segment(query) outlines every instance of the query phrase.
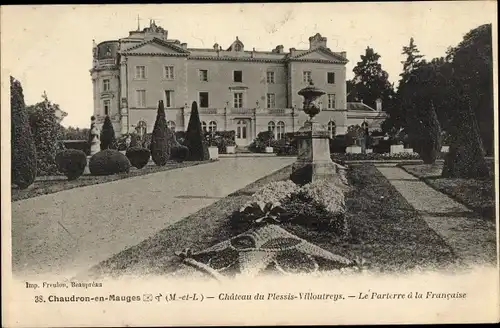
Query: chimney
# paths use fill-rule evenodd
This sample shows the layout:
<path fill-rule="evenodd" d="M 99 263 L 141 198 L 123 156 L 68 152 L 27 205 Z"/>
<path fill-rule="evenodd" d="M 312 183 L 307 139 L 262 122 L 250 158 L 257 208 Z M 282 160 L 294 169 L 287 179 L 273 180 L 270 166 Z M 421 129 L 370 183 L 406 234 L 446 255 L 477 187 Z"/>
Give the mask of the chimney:
<path fill-rule="evenodd" d="M 322 37 L 320 33 L 316 33 L 315 35 L 309 38 L 309 44 L 310 42 L 309 50 L 312 50 L 321 47 L 327 48 L 327 39 L 326 37 Z"/>
<path fill-rule="evenodd" d="M 290 55 L 291 57 L 295 56 L 296 49 L 294 48 L 290 48 L 289 51 L 290 51 Z"/>
<path fill-rule="evenodd" d="M 280 54 L 284 53 L 284 46 L 282 45 L 278 45 L 272 52 Z"/>
<path fill-rule="evenodd" d="M 219 50 L 219 46 L 216 42 L 213 46 L 213 49 L 217 51 Z"/>
<path fill-rule="evenodd" d="M 182 49 L 187 50 L 187 43 L 182 43 L 181 45 Z"/>
<path fill-rule="evenodd" d="M 376 111 L 380 112 L 381 110 L 382 112 L 382 101 L 379 97 L 379 99 L 377 99 L 375 103 L 376 103 Z"/>
<path fill-rule="evenodd" d="M 346 51 L 342 51 L 341 53 L 340 51 L 340 54 L 342 57 L 347 58 L 347 56 Z"/>

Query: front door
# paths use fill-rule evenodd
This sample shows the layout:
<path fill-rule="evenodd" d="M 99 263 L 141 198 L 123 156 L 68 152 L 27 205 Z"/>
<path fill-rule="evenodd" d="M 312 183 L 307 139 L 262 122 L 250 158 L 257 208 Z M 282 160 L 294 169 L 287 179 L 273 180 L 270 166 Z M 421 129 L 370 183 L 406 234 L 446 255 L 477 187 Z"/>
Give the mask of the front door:
<path fill-rule="evenodd" d="M 249 120 L 245 119 L 239 119 L 238 121 L 237 119 L 236 130 L 236 142 L 237 146 L 247 146 L 250 142 L 250 127 Z"/>

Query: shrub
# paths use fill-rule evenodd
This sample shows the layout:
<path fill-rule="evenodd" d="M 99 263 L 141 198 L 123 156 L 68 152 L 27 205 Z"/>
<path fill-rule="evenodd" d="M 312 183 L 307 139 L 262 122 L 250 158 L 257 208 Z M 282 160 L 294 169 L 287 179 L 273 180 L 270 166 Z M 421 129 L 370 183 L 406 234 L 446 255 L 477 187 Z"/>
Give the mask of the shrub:
<path fill-rule="evenodd" d="M 106 116 L 103 125 L 100 138 L 100 144 L 101 150 L 110 149 L 115 149 L 116 145 L 115 132 L 109 116 Z"/>
<path fill-rule="evenodd" d="M 151 156 L 155 164 L 159 166 L 165 166 L 170 155 L 170 150 L 168 142 L 168 137 L 167 130 L 171 131 L 167 127 L 166 117 L 164 107 L 163 101 L 161 99 L 158 104 L 157 116 L 152 134 L 151 142 L 150 146 Z"/>
<path fill-rule="evenodd" d="M 186 133 L 186 138 L 184 144 L 189 150 L 188 160 L 195 161 L 208 160 L 209 156 L 207 144 L 204 140 L 204 135 L 201 124 L 198 111 L 198 106 L 196 102 L 193 102 L 192 105 L 190 118 L 188 126 Z"/>
<path fill-rule="evenodd" d="M 185 138 L 186 136 L 186 132 L 184 131 L 176 131 L 174 134 L 176 139 L 179 144 L 184 145 Z"/>
<path fill-rule="evenodd" d="M 348 141 L 345 135 L 336 135 L 332 139 L 331 138 L 329 143 L 330 147 L 330 152 L 333 153 L 344 153 L 346 152 L 346 148 L 348 145 Z"/>
<path fill-rule="evenodd" d="M 11 107 L 11 143 L 12 147 L 11 160 L 11 178 L 13 183 L 17 185 L 20 189 L 24 189 L 31 185 L 35 180 L 36 176 L 36 150 L 29 123 L 29 118 L 25 106 L 23 91 L 21 83 L 12 77 L 10 77 Z"/>
<path fill-rule="evenodd" d="M 56 163 L 59 171 L 65 175 L 69 180 L 74 180 L 81 176 L 84 172 L 85 168 L 87 165 L 87 156 L 83 151 L 75 149 L 67 149 L 57 153 L 56 158 Z"/>
<path fill-rule="evenodd" d="M 130 162 L 132 166 L 138 168 L 136 169 L 141 169 L 147 165 L 149 161 L 151 153 L 148 149 L 139 147 L 129 147 L 126 152 L 126 156 Z"/>
<path fill-rule="evenodd" d="M 235 137 L 235 131 L 217 131 L 213 133 L 209 132 L 205 132 L 205 140 L 209 145 L 217 147 L 220 153 L 227 153 L 227 146 L 236 146 Z"/>
<path fill-rule="evenodd" d="M 248 149 L 253 152 L 264 152 L 266 147 L 272 146 L 271 145 L 273 138 L 274 140 L 274 136 L 273 132 L 269 131 L 265 131 L 258 133 L 258 134 L 254 141 L 249 145 Z"/>
<path fill-rule="evenodd" d="M 188 159 L 189 155 L 189 150 L 186 146 L 180 145 L 173 147 L 171 153 L 171 159 L 178 162 L 182 162 Z"/>
<path fill-rule="evenodd" d="M 110 175 L 120 173 L 128 173 L 130 169 L 131 164 L 127 157 L 120 152 L 116 150 L 107 149 L 97 153 L 91 157 L 89 164 L 89 169 L 92 175 Z"/>
<path fill-rule="evenodd" d="M 73 149 L 83 151 L 87 156 L 90 152 L 90 146 L 87 140 L 63 140 L 65 141 L 61 141 L 65 149 Z"/>
<path fill-rule="evenodd" d="M 137 147 L 140 143 L 140 136 L 135 133 L 129 133 L 131 134 L 126 134 L 119 137 L 116 142 L 117 150 L 122 151 L 128 150 L 127 149 L 127 138 L 129 138 L 130 136 L 130 141 L 129 148 L 133 147 Z"/>

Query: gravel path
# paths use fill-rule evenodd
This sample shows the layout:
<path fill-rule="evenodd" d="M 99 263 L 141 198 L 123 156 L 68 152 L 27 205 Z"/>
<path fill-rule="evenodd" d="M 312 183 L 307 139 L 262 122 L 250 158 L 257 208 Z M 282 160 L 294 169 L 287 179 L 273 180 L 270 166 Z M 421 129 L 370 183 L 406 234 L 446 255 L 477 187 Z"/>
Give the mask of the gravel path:
<path fill-rule="evenodd" d="M 496 236 L 495 223 L 478 218 L 473 212 L 463 205 L 455 201 L 446 195 L 432 188 L 412 175 L 397 167 L 376 167 L 385 176 L 401 195 L 419 212 L 430 227 L 442 236 L 443 240 L 450 246 L 465 265 L 490 264 L 496 260 Z"/>
<path fill-rule="evenodd" d="M 293 163 L 295 158 L 263 157 L 261 158 L 227 158 L 211 163 L 120 180 L 108 183 L 73 189 L 19 201 L 12 203 L 12 259 L 13 273 L 17 276 L 26 278 L 32 275 L 37 275 L 37 280 L 46 275 L 52 278 L 56 275 L 72 275 L 101 261 L 124 249 L 139 243 L 156 232 L 172 224 L 262 177 Z"/>

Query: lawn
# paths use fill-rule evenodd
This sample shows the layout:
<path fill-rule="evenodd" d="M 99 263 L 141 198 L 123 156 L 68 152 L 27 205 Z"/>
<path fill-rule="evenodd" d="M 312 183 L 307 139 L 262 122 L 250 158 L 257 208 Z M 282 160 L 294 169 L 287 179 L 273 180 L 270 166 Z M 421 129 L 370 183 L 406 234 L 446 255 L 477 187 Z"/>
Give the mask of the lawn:
<path fill-rule="evenodd" d="M 378 272 L 404 271 L 419 268 L 436 268 L 452 264 L 456 259 L 452 251 L 434 231 L 430 229 L 406 201 L 373 166 L 369 165 L 354 166 L 349 173 L 349 179 L 354 188 L 347 196 L 347 215 L 351 229 L 350 237 L 342 239 L 324 231 L 316 231 L 298 225 L 284 224 L 283 228 L 331 252 L 351 258 L 359 256 L 365 259 L 370 265 L 370 270 Z M 188 247 L 197 252 L 239 233 L 230 226 L 229 216 L 251 198 L 252 194 L 269 182 L 287 179 L 292 170 L 290 166 L 257 181 L 161 231 L 137 245 L 121 252 L 93 267 L 89 272 L 92 277 L 107 276 L 120 276 L 126 274 L 162 274 L 174 272 L 179 266 L 179 259 L 173 253 Z"/>
<path fill-rule="evenodd" d="M 106 176 L 101 176 L 83 175 L 77 179 L 69 182 L 65 176 L 53 177 L 42 177 L 29 187 L 27 189 L 21 190 L 14 185 L 11 189 L 11 201 L 16 201 L 30 198 L 46 194 L 54 193 L 75 188 L 105 183 L 122 179 L 154 173 L 197 165 L 208 162 L 196 161 L 179 163 L 170 161 L 164 166 L 157 166 L 152 162 L 151 162 L 141 170 L 131 166 L 130 172 Z"/>
<path fill-rule="evenodd" d="M 419 178 L 433 188 L 449 196 L 455 200 L 465 205 L 482 217 L 491 220 L 495 220 L 495 191 L 494 178 L 484 179 L 470 179 L 448 178 L 441 178 L 443 163 L 437 163 L 432 165 L 402 165 L 401 167 L 409 173 Z M 494 162 L 489 159 L 488 163 L 492 176 L 494 176 Z"/>

